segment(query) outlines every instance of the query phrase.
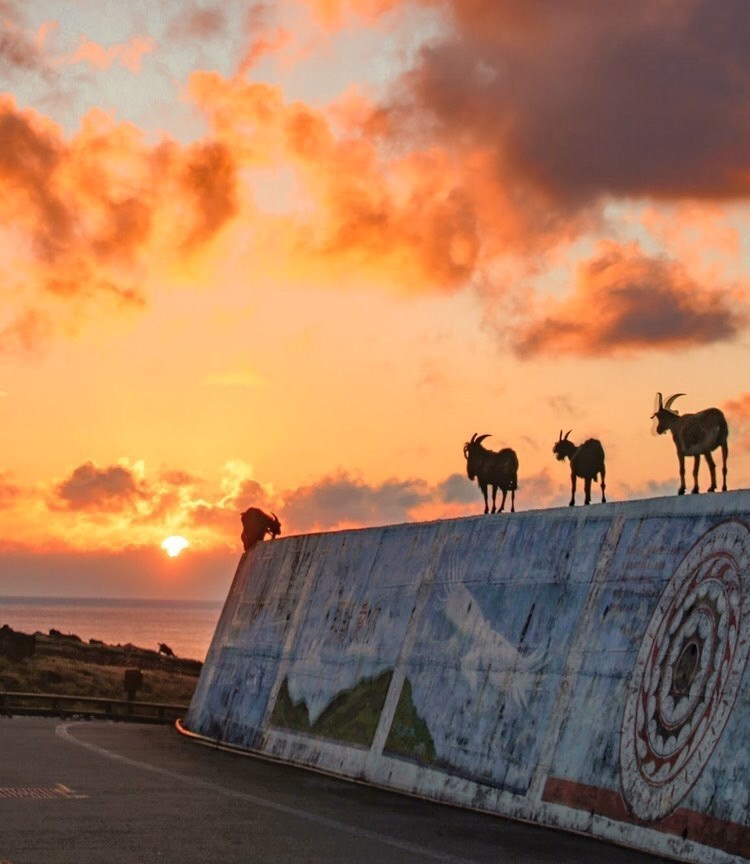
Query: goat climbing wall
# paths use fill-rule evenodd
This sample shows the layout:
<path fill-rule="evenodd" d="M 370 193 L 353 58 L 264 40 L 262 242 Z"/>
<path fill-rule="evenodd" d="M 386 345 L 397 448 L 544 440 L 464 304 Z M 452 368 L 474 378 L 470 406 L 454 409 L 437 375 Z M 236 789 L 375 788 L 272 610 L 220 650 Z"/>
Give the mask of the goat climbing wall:
<path fill-rule="evenodd" d="M 592 835 L 684 860 L 715 863 L 750 859 L 750 669 L 750 491 L 457 519 L 292 537 L 259 544 L 241 559 L 183 727 L 187 732 L 230 746 L 425 797 Z"/>

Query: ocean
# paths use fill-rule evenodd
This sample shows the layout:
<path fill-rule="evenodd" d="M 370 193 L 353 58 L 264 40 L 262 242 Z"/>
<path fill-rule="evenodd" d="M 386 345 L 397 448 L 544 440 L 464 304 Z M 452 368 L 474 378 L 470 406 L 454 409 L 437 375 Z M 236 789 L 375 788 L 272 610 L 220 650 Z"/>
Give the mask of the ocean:
<path fill-rule="evenodd" d="M 203 661 L 208 650 L 223 604 L 211 601 L 132 600 L 118 599 L 0 597 L 0 626 L 6 624 L 15 630 L 27 633 L 41 632 L 46 634 L 53 628 L 65 633 L 78 635 L 82 640 L 97 639 L 113 645 L 131 643 L 138 647 L 157 650 L 160 642 L 166 643 L 178 657 Z"/>

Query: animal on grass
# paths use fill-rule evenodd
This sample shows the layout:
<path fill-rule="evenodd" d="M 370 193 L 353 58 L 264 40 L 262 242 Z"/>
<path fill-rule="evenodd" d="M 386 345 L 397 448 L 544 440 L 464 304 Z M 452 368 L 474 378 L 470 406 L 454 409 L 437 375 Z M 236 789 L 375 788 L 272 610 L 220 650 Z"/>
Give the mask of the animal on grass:
<path fill-rule="evenodd" d="M 492 488 L 492 513 L 504 511 L 507 493 L 511 492 L 511 502 L 510 511 L 514 512 L 515 491 L 518 487 L 518 474 L 519 462 L 516 452 L 510 448 L 504 448 L 497 452 L 485 448 L 482 443 L 490 434 L 478 435 L 474 433 L 469 441 L 464 444 L 463 452 L 467 462 L 467 475 L 470 480 L 476 479 L 484 498 L 485 505 L 484 514 L 489 513 L 488 486 Z M 496 507 L 497 489 L 502 490 L 502 498 L 499 511 Z"/>
<path fill-rule="evenodd" d="M 166 656 L 173 657 L 175 656 L 174 651 L 170 647 L 170 646 L 165 643 L 161 642 L 159 645 L 158 652 Z"/>
<path fill-rule="evenodd" d="M 579 446 L 569 440 L 570 430 L 563 436 L 561 429 L 558 441 L 554 444 L 552 450 L 559 462 L 569 459 L 571 474 L 571 498 L 568 506 L 575 506 L 577 479 L 581 478 L 584 482 L 585 505 L 589 505 L 591 500 L 591 484 L 598 479 L 600 483 L 602 495 L 602 503 L 606 503 L 605 490 L 606 486 L 605 479 L 606 474 L 604 449 L 600 441 L 591 437 Z"/>
<path fill-rule="evenodd" d="M 281 524 L 275 514 L 268 515 L 258 508 L 252 507 L 241 513 L 242 532 L 241 537 L 244 550 L 247 551 L 257 543 L 263 540 L 268 533 L 273 540 L 281 531 Z"/>
<path fill-rule="evenodd" d="M 657 420 L 656 433 L 663 434 L 670 430 L 675 445 L 679 464 L 680 486 L 677 494 L 682 495 L 686 491 L 685 474 L 685 457 L 694 457 L 692 494 L 699 493 L 698 475 L 701 455 L 705 458 L 709 468 L 711 484 L 707 491 L 712 492 L 716 491 L 716 466 L 712 452 L 721 447 L 722 459 L 722 491 L 727 491 L 728 429 L 727 421 L 722 411 L 716 408 L 708 408 L 692 414 L 680 415 L 672 406 L 675 400 L 685 393 L 678 393 L 670 396 L 664 401 L 661 393 L 657 393 L 658 406 L 651 418 Z"/>

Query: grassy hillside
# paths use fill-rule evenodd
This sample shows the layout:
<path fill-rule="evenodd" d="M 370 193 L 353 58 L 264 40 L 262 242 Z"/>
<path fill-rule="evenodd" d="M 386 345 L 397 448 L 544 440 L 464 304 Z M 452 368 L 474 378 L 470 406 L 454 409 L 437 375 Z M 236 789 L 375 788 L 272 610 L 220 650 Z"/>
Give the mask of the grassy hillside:
<path fill-rule="evenodd" d="M 195 688 L 202 664 L 196 661 L 164 656 L 157 652 L 131 645 L 113 646 L 100 643 L 85 643 L 76 639 L 35 634 L 31 656 L 18 656 L 27 652 L 14 650 L 7 627 L 2 629 L 10 637 L 0 641 L 0 690 L 101 697 L 121 699 L 127 698 L 123 683 L 125 669 L 141 669 L 144 682 L 135 695 L 135 700 L 176 704 L 188 704 Z"/>

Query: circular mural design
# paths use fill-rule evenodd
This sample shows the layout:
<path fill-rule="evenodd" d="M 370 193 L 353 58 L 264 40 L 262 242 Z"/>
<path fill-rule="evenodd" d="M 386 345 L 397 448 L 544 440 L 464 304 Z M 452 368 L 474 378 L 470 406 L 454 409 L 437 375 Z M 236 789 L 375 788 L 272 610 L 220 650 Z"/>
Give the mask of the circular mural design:
<path fill-rule="evenodd" d="M 643 821 L 654 821 L 672 812 L 696 782 L 713 751 L 733 708 L 750 649 L 750 593 L 746 584 L 750 547 L 750 533 L 743 523 L 729 520 L 709 530 L 689 551 L 669 581 L 647 627 L 631 677 L 627 695 L 620 742 L 621 781 L 623 794 L 632 814 Z"/>

